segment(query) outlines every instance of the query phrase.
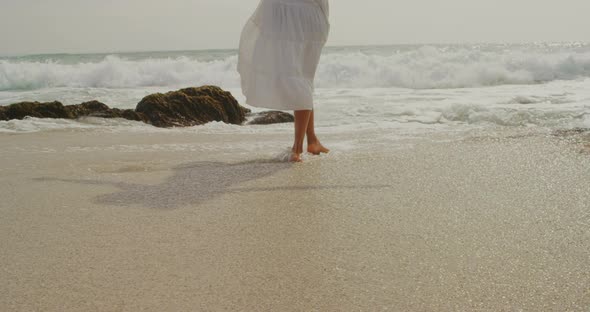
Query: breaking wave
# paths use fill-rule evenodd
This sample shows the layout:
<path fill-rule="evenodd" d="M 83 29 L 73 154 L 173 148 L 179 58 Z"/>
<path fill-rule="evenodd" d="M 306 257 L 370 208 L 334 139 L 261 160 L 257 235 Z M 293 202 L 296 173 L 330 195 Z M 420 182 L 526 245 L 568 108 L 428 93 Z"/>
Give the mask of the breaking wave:
<path fill-rule="evenodd" d="M 535 84 L 559 80 L 570 80 L 590 77 L 590 50 L 563 50 L 546 52 L 535 50 L 510 50 L 484 51 L 467 47 L 458 49 L 446 49 L 430 45 L 413 49 L 399 50 L 392 49 L 386 53 L 370 53 L 352 49 L 326 52 L 322 57 L 316 79 L 317 86 L 321 88 L 374 88 L 393 87 L 417 89 L 440 89 L 491 86 L 511 84 Z M 105 88 L 170 87 L 194 85 L 213 84 L 226 88 L 239 88 L 240 82 L 236 71 L 237 57 L 235 53 L 215 60 L 204 60 L 188 56 L 166 57 L 157 56 L 140 58 L 128 58 L 123 55 L 106 55 L 99 60 L 83 61 L 77 63 L 63 62 L 58 58 L 37 59 L 15 58 L 0 59 L 0 91 L 19 90 L 30 90 L 61 87 L 88 88 Z"/>

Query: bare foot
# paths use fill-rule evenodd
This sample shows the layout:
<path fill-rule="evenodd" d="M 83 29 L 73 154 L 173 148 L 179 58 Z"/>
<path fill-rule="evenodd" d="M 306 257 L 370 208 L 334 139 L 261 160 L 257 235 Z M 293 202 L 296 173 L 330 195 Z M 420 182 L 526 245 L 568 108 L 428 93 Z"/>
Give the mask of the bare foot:
<path fill-rule="evenodd" d="M 290 162 L 302 162 L 301 152 L 297 152 L 293 150 L 290 152 L 289 161 Z"/>
<path fill-rule="evenodd" d="M 316 155 L 320 155 L 322 153 L 329 153 L 330 151 L 329 149 L 325 148 L 322 144 L 318 142 L 319 143 L 308 144 L 308 146 L 307 151 L 312 154 Z"/>

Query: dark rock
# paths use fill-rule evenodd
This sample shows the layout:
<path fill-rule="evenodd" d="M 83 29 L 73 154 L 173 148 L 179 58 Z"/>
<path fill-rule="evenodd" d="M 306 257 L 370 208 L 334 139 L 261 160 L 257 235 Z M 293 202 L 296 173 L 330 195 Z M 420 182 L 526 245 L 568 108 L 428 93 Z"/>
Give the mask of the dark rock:
<path fill-rule="evenodd" d="M 121 118 L 138 121 L 148 122 L 148 119 L 142 114 L 138 113 L 131 109 L 127 109 L 109 108 L 106 104 L 96 101 L 91 101 L 80 104 L 74 105 L 70 105 L 66 106 L 66 108 L 74 118 L 86 117 L 117 118 Z"/>
<path fill-rule="evenodd" d="M 62 103 L 56 101 L 54 102 L 41 103 L 39 102 L 25 102 L 17 103 L 4 107 L 0 107 L 0 120 L 23 119 L 27 116 L 39 118 L 50 118 L 73 119 L 89 116 L 108 118 L 123 118 L 125 119 L 148 122 L 146 117 L 132 110 L 111 109 L 107 105 L 97 101 L 93 101 L 80 104 L 64 106 Z"/>
<path fill-rule="evenodd" d="M 122 109 L 113 108 L 112 111 L 115 115 L 121 118 L 128 119 L 128 120 L 141 121 L 145 123 L 149 123 L 148 119 L 144 114 L 136 112 L 136 111 L 131 109 L 127 109 L 121 110 Z"/>
<path fill-rule="evenodd" d="M 8 119 L 5 113 L 6 109 L 6 107 L 4 106 L 0 106 L 0 120 L 6 120 Z"/>
<path fill-rule="evenodd" d="M 245 115 L 250 111 L 239 105 L 235 98 L 230 93 L 225 91 L 218 87 L 212 86 L 205 86 L 197 88 L 188 88 L 170 92 L 163 94 L 159 93 L 146 96 L 138 104 L 135 111 L 145 115 L 151 124 L 158 127 L 180 127 L 200 125 L 213 121 L 221 121 L 232 124 L 242 124 L 245 120 Z"/>
<path fill-rule="evenodd" d="M 23 102 L 0 107 L 0 120 L 22 119 L 28 116 L 40 118 L 53 118 L 74 119 L 89 116 L 107 118 L 122 118 L 130 120 L 141 121 L 159 127 L 192 126 L 214 121 L 221 121 L 233 124 L 242 124 L 250 110 L 239 105 L 235 98 L 228 92 L 214 86 L 205 86 L 197 88 L 188 88 L 163 94 L 153 94 L 146 97 L 138 104 L 136 110 L 111 108 L 105 104 L 97 101 L 92 101 L 74 105 L 65 106 L 59 102 L 42 103 L 38 102 Z"/>
<path fill-rule="evenodd" d="M 27 116 L 42 118 L 62 118 L 71 119 L 72 117 L 62 103 L 56 101 L 47 103 L 33 102 L 22 102 L 9 105 L 3 109 L 4 120 L 19 119 L 23 119 Z"/>
<path fill-rule="evenodd" d="M 86 102 L 81 104 L 73 105 L 69 105 L 65 107 L 71 114 L 75 118 L 86 116 L 102 116 L 109 115 L 110 109 L 106 104 L 96 101 Z"/>
<path fill-rule="evenodd" d="M 280 111 L 267 111 L 263 112 L 253 115 L 254 119 L 247 124 L 254 125 L 263 125 L 281 123 L 285 123 L 294 122 L 294 117 L 292 114 Z"/>

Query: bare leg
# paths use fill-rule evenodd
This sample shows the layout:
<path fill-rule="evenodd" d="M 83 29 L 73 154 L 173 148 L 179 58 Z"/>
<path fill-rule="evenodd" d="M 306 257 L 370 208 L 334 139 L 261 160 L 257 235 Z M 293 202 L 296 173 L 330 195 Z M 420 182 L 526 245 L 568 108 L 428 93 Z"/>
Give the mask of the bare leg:
<path fill-rule="evenodd" d="M 291 155 L 289 161 L 294 162 L 301 162 L 301 155 L 303 152 L 303 145 L 310 118 L 312 111 L 310 110 L 300 110 L 294 112 L 295 120 L 295 135 L 294 142 Z"/>
<path fill-rule="evenodd" d="M 306 133 L 307 135 L 308 148 L 307 149 L 309 153 L 316 155 L 318 155 L 322 153 L 328 153 L 329 149 L 325 148 L 319 141 L 315 133 L 314 118 L 314 111 L 312 111 L 309 120 Z"/>

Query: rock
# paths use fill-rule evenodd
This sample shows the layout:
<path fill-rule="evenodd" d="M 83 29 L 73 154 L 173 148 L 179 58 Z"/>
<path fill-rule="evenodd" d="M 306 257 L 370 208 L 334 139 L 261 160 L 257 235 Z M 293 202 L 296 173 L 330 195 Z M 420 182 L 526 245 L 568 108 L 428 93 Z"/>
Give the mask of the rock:
<path fill-rule="evenodd" d="M 264 125 L 280 123 L 285 123 L 294 122 L 294 116 L 288 113 L 280 111 L 265 111 L 267 112 L 262 112 L 254 115 L 255 118 L 247 124 L 254 125 Z"/>
<path fill-rule="evenodd" d="M 110 110 L 117 116 L 128 120 L 141 121 L 145 123 L 149 123 L 149 121 L 145 115 L 141 113 L 139 113 L 134 110 L 130 109 L 126 109 L 122 110 L 120 109 L 114 108 Z"/>
<path fill-rule="evenodd" d="M 182 127 L 200 125 L 213 121 L 220 121 L 232 124 L 242 124 L 245 120 L 245 115 L 250 111 L 239 105 L 237 101 L 230 93 L 225 91 L 218 87 L 212 86 L 205 86 L 197 88 L 188 88 L 170 92 L 163 94 L 159 93 L 146 96 L 138 104 L 135 111 L 145 115 L 151 124 L 158 127 Z"/>
<path fill-rule="evenodd" d="M 147 117 L 130 109 L 126 109 L 110 108 L 105 104 L 97 101 L 91 101 L 80 104 L 74 105 L 70 105 L 66 106 L 66 108 L 74 118 L 78 118 L 88 116 L 92 117 L 111 118 L 121 118 L 138 121 L 148 122 Z"/>
<path fill-rule="evenodd" d="M 199 125 L 213 121 L 220 121 L 233 124 L 242 124 L 250 110 L 241 106 L 231 94 L 216 86 L 204 86 L 197 88 L 188 88 L 161 94 L 154 94 L 146 96 L 137 106 L 136 110 L 112 108 L 103 103 L 96 101 L 92 101 L 74 105 L 65 106 L 58 101 L 45 103 L 35 102 L 23 102 L 0 107 L 0 120 L 22 119 L 28 116 L 40 118 L 53 118 L 74 119 L 87 116 L 107 118 L 121 118 L 148 123 L 158 127 L 179 127 Z"/>
<path fill-rule="evenodd" d="M 27 116 L 42 118 L 60 118 L 71 119 L 72 117 L 62 103 L 55 101 L 46 103 L 34 102 L 23 102 L 17 103 L 4 107 L 3 114 L 4 120 L 19 119 L 23 119 Z"/>
<path fill-rule="evenodd" d="M 81 104 L 73 105 L 67 105 L 66 108 L 74 118 L 78 118 L 83 116 L 102 115 L 106 114 L 110 109 L 106 104 L 96 101 L 92 101 L 90 102 L 86 102 Z"/>
<path fill-rule="evenodd" d="M 97 101 L 86 102 L 81 104 L 71 105 L 64 106 L 62 103 L 56 101 L 54 102 L 41 103 L 39 102 L 25 102 L 17 103 L 4 107 L 0 107 L 0 120 L 23 119 L 27 116 L 39 118 L 50 118 L 73 119 L 88 116 L 107 118 L 122 118 L 132 120 L 147 122 L 147 118 L 141 114 L 129 109 L 123 110 L 115 108 L 111 109 L 107 105 Z"/>

